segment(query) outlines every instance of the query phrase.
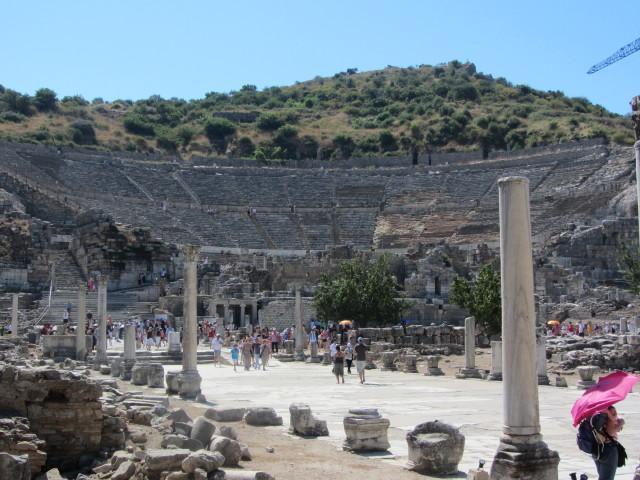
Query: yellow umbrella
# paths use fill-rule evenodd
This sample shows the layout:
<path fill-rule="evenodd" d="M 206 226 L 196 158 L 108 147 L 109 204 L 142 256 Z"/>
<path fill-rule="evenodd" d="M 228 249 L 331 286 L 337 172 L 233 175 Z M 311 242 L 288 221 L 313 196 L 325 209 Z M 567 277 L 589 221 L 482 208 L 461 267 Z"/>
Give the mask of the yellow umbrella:
<path fill-rule="evenodd" d="M 354 323 L 350 320 L 343 320 L 339 322 L 339 325 L 348 326 L 352 326 L 353 324 Z"/>
<path fill-rule="evenodd" d="M 549 325 L 559 325 L 561 322 L 557 320 L 550 320 L 546 323 Z"/>

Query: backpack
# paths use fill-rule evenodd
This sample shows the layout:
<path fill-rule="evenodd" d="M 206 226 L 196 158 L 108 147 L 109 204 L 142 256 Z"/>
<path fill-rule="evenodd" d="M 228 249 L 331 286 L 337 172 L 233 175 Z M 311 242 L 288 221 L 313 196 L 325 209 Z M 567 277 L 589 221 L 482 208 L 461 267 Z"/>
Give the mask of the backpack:
<path fill-rule="evenodd" d="M 593 417 L 582 421 L 579 426 L 577 434 L 577 444 L 580 450 L 597 458 L 599 457 L 603 446 L 602 442 L 598 436 L 596 428 L 593 426 L 592 421 Z"/>

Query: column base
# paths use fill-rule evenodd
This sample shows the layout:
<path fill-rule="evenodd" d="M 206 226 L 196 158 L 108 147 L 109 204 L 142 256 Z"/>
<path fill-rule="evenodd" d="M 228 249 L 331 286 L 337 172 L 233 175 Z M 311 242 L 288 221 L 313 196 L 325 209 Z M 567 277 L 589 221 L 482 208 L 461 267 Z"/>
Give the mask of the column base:
<path fill-rule="evenodd" d="M 130 381 L 132 378 L 132 370 L 135 365 L 135 360 L 125 360 L 122 365 L 122 371 L 120 377 L 123 380 Z"/>
<path fill-rule="evenodd" d="M 177 374 L 178 394 L 179 392 L 180 397 L 188 399 L 195 399 L 201 392 L 201 378 L 197 371 L 183 371 Z"/>
<path fill-rule="evenodd" d="M 538 385 L 550 385 L 550 380 L 548 376 L 546 375 L 538 375 Z"/>
<path fill-rule="evenodd" d="M 494 381 L 502 381 L 502 372 L 498 372 L 494 373 L 489 373 L 488 377 L 487 375 L 487 380 Z"/>
<path fill-rule="evenodd" d="M 456 374 L 456 378 L 460 379 L 475 378 L 482 378 L 481 374 L 479 370 L 474 368 L 462 368 L 458 374 Z"/>
<path fill-rule="evenodd" d="M 528 480 L 558 480 L 558 472 L 559 456 L 557 452 L 550 450 L 540 435 L 536 434 L 519 436 L 513 435 L 503 435 L 492 464 L 491 475 L 491 480 L 513 480 L 517 479 Z"/>
<path fill-rule="evenodd" d="M 166 388 L 166 394 L 179 394 L 179 389 L 177 379 L 179 372 L 167 372 L 165 376 Z"/>
<path fill-rule="evenodd" d="M 426 376 L 442 376 L 445 374 L 444 373 L 441 368 L 437 367 L 429 367 L 425 373 L 423 374 Z"/>
<path fill-rule="evenodd" d="M 321 363 L 323 358 L 321 357 L 323 356 L 314 355 L 310 355 L 306 360 L 307 363 Z"/>
<path fill-rule="evenodd" d="M 303 351 L 297 351 L 296 353 L 295 351 L 294 357 L 295 361 L 303 361 L 303 363 L 306 359 L 306 357 Z"/>
<path fill-rule="evenodd" d="M 577 382 L 576 387 L 579 390 L 585 390 L 595 385 L 597 383 L 596 382 L 592 380 L 590 381 L 586 381 L 582 380 Z"/>

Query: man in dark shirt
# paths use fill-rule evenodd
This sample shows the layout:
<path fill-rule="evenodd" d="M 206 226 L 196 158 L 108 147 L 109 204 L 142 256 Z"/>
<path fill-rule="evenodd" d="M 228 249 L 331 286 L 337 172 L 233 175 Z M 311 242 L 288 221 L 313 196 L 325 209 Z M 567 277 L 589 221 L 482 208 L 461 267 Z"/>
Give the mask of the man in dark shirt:
<path fill-rule="evenodd" d="M 366 354 L 368 347 L 364 345 L 363 338 L 359 337 L 357 341 L 357 345 L 354 349 L 356 357 L 356 367 L 358 374 L 360 378 L 360 383 L 363 384 L 365 383 L 365 374 L 366 358 Z"/>

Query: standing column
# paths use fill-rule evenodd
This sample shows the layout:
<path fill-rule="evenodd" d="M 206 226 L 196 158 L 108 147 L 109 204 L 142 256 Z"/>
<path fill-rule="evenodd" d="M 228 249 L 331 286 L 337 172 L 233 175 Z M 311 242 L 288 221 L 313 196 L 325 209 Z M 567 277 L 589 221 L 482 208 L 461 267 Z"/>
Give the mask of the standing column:
<path fill-rule="evenodd" d="M 639 239 L 640 237 L 640 139 L 636 138 L 636 142 L 634 144 L 635 157 L 636 175 L 636 189 L 638 209 L 638 221 Z M 640 239 L 639 241 L 639 249 L 640 247 Z"/>
<path fill-rule="evenodd" d="M 131 380 L 133 367 L 136 362 L 136 328 L 134 324 L 128 324 L 125 326 L 124 339 L 124 363 L 121 376 L 122 380 Z"/>
<path fill-rule="evenodd" d="M 460 370 L 456 377 L 461 379 L 470 378 L 481 378 L 480 371 L 475 366 L 475 345 L 476 341 L 475 330 L 475 317 L 465 317 L 465 367 Z"/>
<path fill-rule="evenodd" d="M 259 325 L 258 314 L 257 305 L 257 301 L 254 300 L 251 305 L 251 323 L 255 325 Z"/>
<path fill-rule="evenodd" d="M 86 284 L 83 281 L 79 284 L 77 304 L 78 302 L 78 316 L 76 334 L 76 360 L 84 360 L 87 354 L 86 316 Z"/>
<path fill-rule="evenodd" d="M 99 312 L 97 342 L 95 360 L 94 362 L 96 366 L 107 363 L 107 353 L 106 355 L 107 345 L 106 331 L 107 321 L 107 297 L 108 275 L 101 275 L 98 286 L 98 300 L 99 304 L 98 308 Z"/>
<path fill-rule="evenodd" d="M 184 290 L 183 323 L 183 343 L 182 370 L 177 377 L 178 388 L 180 396 L 186 398 L 194 398 L 201 393 L 201 378 L 197 370 L 197 295 L 198 291 L 197 268 L 197 261 L 200 247 L 189 245 L 184 247 L 184 272 L 183 276 Z"/>
<path fill-rule="evenodd" d="M 296 287 L 294 313 L 295 317 L 295 360 L 301 361 L 305 361 L 304 344 L 305 333 L 303 323 L 303 316 L 301 296 L 300 289 Z"/>
<path fill-rule="evenodd" d="M 242 303 L 239 304 L 240 314 L 240 326 L 243 327 L 247 327 L 246 318 L 245 316 L 246 304 Z"/>
<path fill-rule="evenodd" d="M 540 433 L 539 409 L 536 362 L 532 361 L 536 356 L 536 346 L 533 267 L 529 205 L 529 180 L 523 177 L 508 177 L 498 180 L 499 194 L 501 272 L 503 372 L 503 434 L 491 468 L 491 479 L 516 479 L 557 480 L 559 457 L 557 452 L 549 450 Z"/>
<path fill-rule="evenodd" d="M 543 337 L 539 337 L 536 342 L 537 356 L 537 365 L 538 385 L 549 385 L 550 381 L 547 372 L 546 344 L 546 339 Z"/>
<path fill-rule="evenodd" d="M 19 304 L 18 302 L 19 298 L 17 293 L 12 294 L 12 300 L 11 323 L 11 330 L 13 338 L 18 338 L 19 334 L 19 325 L 18 318 L 19 318 L 18 314 L 19 308 L 18 309 Z"/>
<path fill-rule="evenodd" d="M 502 380 L 502 341 L 491 341 L 491 368 L 490 372 L 488 376 L 488 380 L 494 380 L 498 381 Z"/>

